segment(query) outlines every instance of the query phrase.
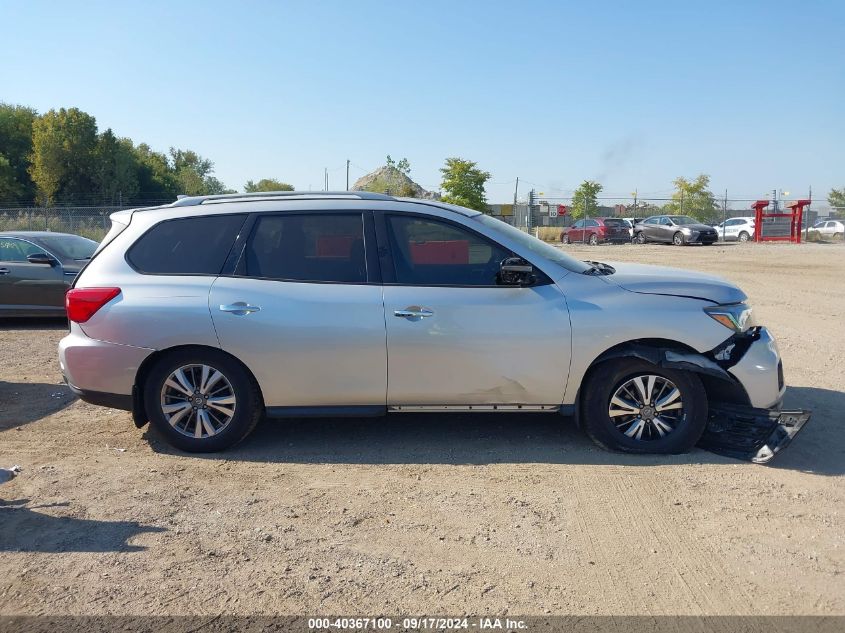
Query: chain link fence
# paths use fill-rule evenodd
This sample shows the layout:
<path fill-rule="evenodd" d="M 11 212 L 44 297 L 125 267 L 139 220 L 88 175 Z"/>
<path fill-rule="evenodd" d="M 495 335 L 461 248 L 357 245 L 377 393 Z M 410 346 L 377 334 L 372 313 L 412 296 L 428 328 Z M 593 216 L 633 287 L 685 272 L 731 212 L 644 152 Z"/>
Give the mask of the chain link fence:
<path fill-rule="evenodd" d="M 76 234 L 98 241 L 104 237 L 111 225 L 109 215 L 114 212 L 126 209 L 172 202 L 172 200 L 150 201 L 142 204 L 101 206 L 66 206 L 44 207 L 0 207 L 0 231 L 46 231 Z"/>

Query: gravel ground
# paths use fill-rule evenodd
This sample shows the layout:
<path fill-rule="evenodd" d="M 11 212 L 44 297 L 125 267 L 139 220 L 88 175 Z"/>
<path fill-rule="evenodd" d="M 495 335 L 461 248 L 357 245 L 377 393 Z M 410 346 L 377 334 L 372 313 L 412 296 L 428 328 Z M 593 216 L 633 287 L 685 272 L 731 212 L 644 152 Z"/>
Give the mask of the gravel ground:
<path fill-rule="evenodd" d="M 563 418 L 551 415 L 498 416 L 426 415 L 382 419 L 267 422 L 234 451 L 202 457 L 177 454 L 146 428 L 137 431 L 127 413 L 94 407 L 74 399 L 61 382 L 55 351 L 64 323 L 0 322 L 0 465 L 22 464 L 24 473 L 0 489 L 0 614 L 454 614 L 845 614 L 844 549 L 845 474 L 843 364 L 845 353 L 845 248 L 841 245 L 748 245 L 679 248 L 658 246 L 568 247 L 582 258 L 660 263 L 720 274 L 741 285 L 749 295 L 758 319 L 779 338 L 788 384 L 787 404 L 812 408 L 815 416 L 793 445 L 769 467 L 739 462 L 701 451 L 674 457 L 625 456 L 601 452 Z"/>

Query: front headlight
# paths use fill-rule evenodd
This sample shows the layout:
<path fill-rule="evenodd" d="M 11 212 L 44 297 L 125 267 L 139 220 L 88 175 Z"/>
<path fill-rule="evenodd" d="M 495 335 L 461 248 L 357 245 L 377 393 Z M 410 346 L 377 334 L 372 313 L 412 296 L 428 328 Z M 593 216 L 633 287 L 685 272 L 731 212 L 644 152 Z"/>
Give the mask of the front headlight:
<path fill-rule="evenodd" d="M 728 328 L 736 332 L 745 332 L 753 325 L 752 318 L 752 308 L 744 303 L 739 303 L 735 304 L 720 305 L 703 308 L 709 316 Z"/>

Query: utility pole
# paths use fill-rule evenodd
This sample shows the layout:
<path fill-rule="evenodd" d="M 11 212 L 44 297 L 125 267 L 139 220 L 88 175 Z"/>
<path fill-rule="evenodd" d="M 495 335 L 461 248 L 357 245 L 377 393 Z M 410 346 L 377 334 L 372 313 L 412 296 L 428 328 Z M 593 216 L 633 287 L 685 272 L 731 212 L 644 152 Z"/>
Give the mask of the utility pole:
<path fill-rule="evenodd" d="M 349 173 L 350 161 L 348 158 L 346 161 L 346 189 L 348 192 L 349 188 Z"/>
<path fill-rule="evenodd" d="M 324 169 L 324 191 L 328 192 L 329 188 L 329 180 L 328 171 L 327 167 L 325 168 Z"/>
<path fill-rule="evenodd" d="M 726 188 L 723 203 L 723 216 L 722 231 L 723 233 L 722 238 L 725 242 L 726 227 L 725 225 L 727 217 L 726 218 L 727 208 L 727 202 L 728 192 Z"/>
<path fill-rule="evenodd" d="M 638 191 L 635 187 L 635 191 L 633 193 L 633 215 L 634 217 L 638 217 L 637 207 L 638 203 Z"/>
<path fill-rule="evenodd" d="M 772 193 L 773 209 L 773 213 L 778 213 L 778 202 L 777 189 L 773 189 Z"/>
<path fill-rule="evenodd" d="M 514 206 L 514 211 L 517 204 L 518 190 L 519 181 L 519 177 L 517 177 L 515 186 L 513 202 Z"/>

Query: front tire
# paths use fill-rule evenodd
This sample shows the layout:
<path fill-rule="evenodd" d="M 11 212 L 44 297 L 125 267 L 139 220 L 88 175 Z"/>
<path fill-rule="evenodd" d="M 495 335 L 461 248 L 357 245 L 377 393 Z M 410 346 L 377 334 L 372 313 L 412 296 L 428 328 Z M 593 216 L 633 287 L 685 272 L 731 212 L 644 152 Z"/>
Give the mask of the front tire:
<path fill-rule="evenodd" d="M 643 245 L 646 244 L 646 237 L 643 232 L 640 232 L 635 235 L 634 240 L 637 244 Z"/>
<path fill-rule="evenodd" d="M 582 424 L 590 438 L 598 445 L 608 450 L 636 453 L 674 454 L 687 452 L 698 442 L 707 424 L 708 408 L 706 393 L 698 376 L 690 372 L 666 369 L 638 359 L 622 358 L 604 362 L 593 370 L 583 388 L 582 403 Z"/>
<path fill-rule="evenodd" d="M 563 244 L 569 244 L 572 242 L 571 241 L 568 234 L 564 234 L 561 241 L 562 241 Z"/>
<path fill-rule="evenodd" d="M 258 389 L 250 375 L 238 362 L 223 353 L 210 350 L 183 350 L 169 354 L 160 359 L 150 372 L 144 386 L 144 402 L 151 424 L 172 446 L 188 452 L 216 452 L 231 447 L 246 437 L 255 427 L 263 410 L 263 403 Z"/>
<path fill-rule="evenodd" d="M 683 233 L 677 231 L 673 236 L 672 241 L 674 245 L 679 246 L 683 246 L 685 243 L 685 239 Z"/>

